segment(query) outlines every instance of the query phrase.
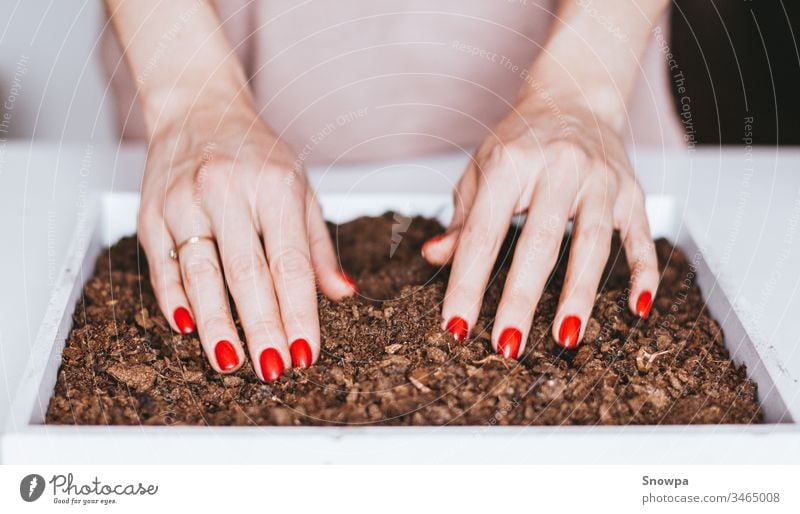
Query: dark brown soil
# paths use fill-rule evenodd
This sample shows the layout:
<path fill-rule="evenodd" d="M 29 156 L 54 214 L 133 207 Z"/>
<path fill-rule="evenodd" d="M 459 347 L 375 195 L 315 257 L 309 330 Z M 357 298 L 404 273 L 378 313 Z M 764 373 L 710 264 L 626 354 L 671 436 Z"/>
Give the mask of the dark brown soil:
<path fill-rule="evenodd" d="M 97 258 L 97 269 L 77 307 L 45 422 L 57 424 L 327 425 L 336 424 L 428 425 L 487 425 L 754 423 L 763 421 L 754 383 L 730 361 L 719 324 L 705 312 L 690 260 L 663 239 L 656 242 L 663 279 L 649 320 L 641 321 L 626 308 L 627 265 L 615 239 L 604 282 L 581 346 L 575 351 L 564 351 L 551 340 L 550 329 L 565 267 L 564 253 L 539 306 L 524 358 L 519 363 L 494 354 L 489 343 L 490 323 L 500 295 L 515 234 L 510 233 L 485 298 L 480 319 L 471 339 L 460 345 L 440 329 L 440 311 L 448 270 L 427 266 L 418 253 L 423 241 L 442 230 L 437 222 L 415 217 L 390 259 L 393 214 L 377 218 L 363 218 L 331 229 L 345 270 L 357 278 L 363 296 L 337 303 L 320 298 L 323 355 L 310 370 L 292 370 L 273 385 L 259 382 L 249 364 L 231 376 L 217 375 L 207 364 L 196 337 L 174 334 L 160 313 L 150 287 L 144 256 L 134 238 L 125 238 Z"/>

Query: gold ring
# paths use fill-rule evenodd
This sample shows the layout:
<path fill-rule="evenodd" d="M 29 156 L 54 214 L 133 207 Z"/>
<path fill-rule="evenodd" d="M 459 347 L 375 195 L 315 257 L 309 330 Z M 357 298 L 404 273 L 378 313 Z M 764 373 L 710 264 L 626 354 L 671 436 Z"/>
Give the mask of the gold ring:
<path fill-rule="evenodd" d="M 174 260 L 178 260 L 178 256 L 180 251 L 184 246 L 197 243 L 201 241 L 208 241 L 215 242 L 214 238 L 210 236 L 193 236 L 181 242 L 176 248 L 171 248 L 169 251 L 169 257 Z"/>

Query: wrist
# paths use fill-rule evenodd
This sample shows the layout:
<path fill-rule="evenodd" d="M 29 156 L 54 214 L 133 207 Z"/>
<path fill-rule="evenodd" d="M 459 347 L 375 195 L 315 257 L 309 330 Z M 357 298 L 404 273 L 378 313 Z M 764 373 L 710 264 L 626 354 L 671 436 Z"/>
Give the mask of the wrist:
<path fill-rule="evenodd" d="M 594 117 L 616 129 L 621 129 L 624 125 L 627 114 L 627 107 L 622 94 L 613 84 L 605 84 L 599 83 L 588 86 L 572 83 L 568 80 L 556 79 L 549 77 L 539 78 L 531 74 L 526 80 L 520 91 L 517 103 L 521 110 L 540 110 L 545 109 L 555 114 L 573 112 L 577 110 L 591 113 Z"/>
<path fill-rule="evenodd" d="M 140 90 L 140 97 L 142 101 L 145 123 L 150 138 L 167 126 L 181 125 L 191 116 L 216 117 L 216 120 L 208 120 L 216 126 L 221 116 L 240 115 L 244 113 L 248 115 L 257 116 L 253 99 L 247 86 L 242 82 L 216 78 L 195 83 L 205 84 L 201 88 L 185 83 L 164 84 L 147 89 Z"/>
<path fill-rule="evenodd" d="M 532 65 L 531 72 L 520 94 L 522 98 L 544 99 L 548 102 L 585 110 L 617 129 L 623 128 L 627 116 L 627 100 L 632 91 L 641 66 L 640 59 L 652 34 L 652 28 L 668 4 L 668 0 L 638 0 L 634 3 L 627 0 L 564 0 L 560 3 L 558 17 L 544 50 Z"/>

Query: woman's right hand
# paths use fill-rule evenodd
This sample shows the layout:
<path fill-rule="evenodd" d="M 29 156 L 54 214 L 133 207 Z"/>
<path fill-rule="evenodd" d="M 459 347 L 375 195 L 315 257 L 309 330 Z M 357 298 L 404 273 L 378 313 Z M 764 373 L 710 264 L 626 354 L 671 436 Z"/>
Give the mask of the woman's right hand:
<path fill-rule="evenodd" d="M 320 208 L 308 184 L 302 166 L 288 147 L 268 128 L 248 102 L 238 99 L 231 103 L 213 98 L 192 105 L 187 114 L 155 128 L 150 136 L 138 221 L 138 236 L 147 255 L 152 284 L 158 303 L 174 330 L 187 334 L 197 329 L 204 352 L 215 370 L 224 373 L 238 369 L 244 363 L 244 350 L 231 314 L 227 290 L 233 298 L 253 366 L 259 378 L 268 382 L 279 378 L 287 366 L 308 367 L 319 357 L 320 343 L 315 277 L 322 293 L 336 300 L 358 291 L 352 280 L 341 271 Z M 195 236 L 201 236 L 198 241 L 177 246 Z M 177 248 L 177 260 L 170 257 L 171 248 Z"/>

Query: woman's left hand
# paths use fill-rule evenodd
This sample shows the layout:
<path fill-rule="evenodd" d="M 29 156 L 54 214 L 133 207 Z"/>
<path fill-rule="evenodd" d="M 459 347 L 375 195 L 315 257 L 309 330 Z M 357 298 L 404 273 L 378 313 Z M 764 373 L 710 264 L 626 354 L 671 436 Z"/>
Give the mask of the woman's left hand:
<path fill-rule="evenodd" d="M 568 267 L 552 329 L 553 338 L 565 348 L 575 348 L 583 336 L 609 253 L 613 230 L 618 229 L 632 273 L 628 305 L 631 311 L 645 319 L 649 313 L 659 279 L 655 249 L 645 212 L 644 195 L 637 182 L 618 133 L 586 107 L 555 102 L 550 96 L 540 94 L 521 100 L 482 143 L 454 191 L 455 214 L 447 231 L 424 244 L 423 256 L 437 266 L 452 261 L 452 268 L 443 306 L 444 327 L 462 341 L 477 321 L 483 296 L 502 243 L 515 214 L 527 212 L 527 219 L 521 232 L 496 315 L 491 338 L 494 349 L 509 358 L 518 358 L 524 351 L 535 310 L 556 261 L 568 221 L 574 218 Z"/>

